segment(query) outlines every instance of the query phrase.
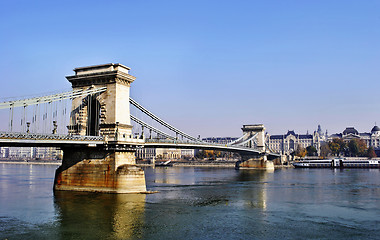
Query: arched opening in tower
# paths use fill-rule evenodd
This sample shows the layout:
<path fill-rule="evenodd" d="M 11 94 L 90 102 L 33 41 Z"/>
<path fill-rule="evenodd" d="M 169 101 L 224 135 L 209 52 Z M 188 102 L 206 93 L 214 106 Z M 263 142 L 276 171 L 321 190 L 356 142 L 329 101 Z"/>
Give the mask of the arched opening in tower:
<path fill-rule="evenodd" d="M 98 136 L 99 134 L 99 127 L 100 117 L 101 111 L 100 104 L 96 96 L 87 96 L 89 97 L 88 104 L 88 111 L 87 128 L 86 135 L 93 136 Z"/>

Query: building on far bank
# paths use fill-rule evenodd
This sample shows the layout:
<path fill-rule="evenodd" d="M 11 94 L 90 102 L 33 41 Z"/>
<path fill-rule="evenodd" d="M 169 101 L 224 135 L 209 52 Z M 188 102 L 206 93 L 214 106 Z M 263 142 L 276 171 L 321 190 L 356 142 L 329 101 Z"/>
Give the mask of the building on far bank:
<path fill-rule="evenodd" d="M 144 160 L 148 160 L 152 161 L 154 159 L 159 159 L 174 160 L 184 158 L 193 158 L 195 155 L 195 150 L 193 149 L 177 149 L 157 148 L 138 148 L 136 152 L 136 158 L 139 159 Z"/>
<path fill-rule="evenodd" d="M 181 158 L 185 158 L 190 159 L 195 157 L 195 152 L 197 152 L 193 149 L 181 149 Z"/>
<path fill-rule="evenodd" d="M 360 139 L 364 140 L 367 146 L 368 147 L 372 147 L 375 151 L 378 156 L 380 155 L 380 128 L 376 125 L 372 128 L 370 133 L 364 132 L 365 133 L 360 133 L 353 127 L 348 127 L 341 133 L 332 134 L 332 135 L 328 137 L 328 141 L 332 141 L 335 138 L 339 138 L 343 140 L 343 141 L 347 143 L 351 141 L 353 139 Z"/>
<path fill-rule="evenodd" d="M 0 147 L 0 158 L 8 158 L 9 156 L 9 147 Z"/>
<path fill-rule="evenodd" d="M 136 159 L 141 160 L 153 160 L 156 156 L 156 148 L 137 148 L 136 153 Z"/>
<path fill-rule="evenodd" d="M 173 148 L 174 149 L 166 148 L 168 149 L 161 148 L 157 148 L 156 151 L 156 158 L 158 159 L 169 160 L 173 160 L 180 159 L 181 157 L 181 149 L 177 149 Z"/>
<path fill-rule="evenodd" d="M 318 130 L 311 134 L 305 133 L 307 134 L 296 134 L 294 130 L 290 131 L 283 135 L 271 135 L 266 132 L 266 144 L 268 148 L 272 151 L 283 155 L 287 155 L 291 154 L 296 151 L 297 147 L 300 146 L 306 148 L 309 146 L 313 146 L 317 149 L 318 155 L 320 152 L 320 147 L 322 142 L 326 139 L 326 135 L 322 133 L 320 126 L 318 126 Z"/>
<path fill-rule="evenodd" d="M 9 153 L 8 157 L 12 159 L 32 159 L 33 157 L 33 151 L 34 147 L 9 147 Z"/>
<path fill-rule="evenodd" d="M 52 160 L 61 160 L 63 155 L 62 151 L 58 148 L 52 147 L 35 147 L 34 150 L 33 158 L 39 159 Z"/>
<path fill-rule="evenodd" d="M 51 147 L 1 147 L 0 152 L 0 157 L 5 159 L 26 160 L 34 159 L 53 160 L 61 160 L 62 158 L 62 152 L 59 148 Z"/>

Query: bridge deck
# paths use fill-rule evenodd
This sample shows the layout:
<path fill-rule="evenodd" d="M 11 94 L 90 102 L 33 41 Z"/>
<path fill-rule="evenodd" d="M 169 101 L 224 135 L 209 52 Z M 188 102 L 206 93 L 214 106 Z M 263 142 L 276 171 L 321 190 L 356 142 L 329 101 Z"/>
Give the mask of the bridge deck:
<path fill-rule="evenodd" d="M 6 132 L 0 132 L 0 147 L 54 147 L 61 147 L 77 145 L 80 146 L 94 146 L 105 143 L 104 138 L 100 136 L 86 136 L 72 135 L 50 134 L 28 133 Z"/>
<path fill-rule="evenodd" d="M 60 148 L 71 146 L 84 146 L 91 147 L 102 146 L 108 144 L 102 136 L 88 136 L 70 135 L 48 134 L 22 133 L 6 132 L 0 132 L 0 147 L 62 147 Z M 235 152 L 240 154 L 249 155 L 263 155 L 264 153 L 254 149 L 240 146 L 216 144 L 202 142 L 167 140 L 149 139 L 145 139 L 145 142 L 120 142 L 120 144 L 129 144 L 137 146 L 142 146 L 146 148 L 168 148 L 191 149 L 199 149 L 223 151 Z M 279 155 L 274 153 L 266 153 L 269 157 L 274 158 L 279 157 Z M 110 144 L 119 144 L 119 142 L 113 142 Z"/>

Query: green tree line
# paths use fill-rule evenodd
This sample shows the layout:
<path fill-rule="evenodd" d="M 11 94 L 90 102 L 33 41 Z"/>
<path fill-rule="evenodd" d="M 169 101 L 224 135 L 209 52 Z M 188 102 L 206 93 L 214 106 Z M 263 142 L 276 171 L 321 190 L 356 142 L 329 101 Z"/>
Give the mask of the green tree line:
<path fill-rule="evenodd" d="M 321 145 L 320 152 L 321 157 L 337 156 L 356 157 L 367 157 L 372 158 L 377 157 L 376 153 L 372 147 L 368 147 L 363 139 L 352 139 L 347 143 L 343 141 L 343 139 L 338 138 L 334 138 L 331 142 L 325 143 Z M 312 156 L 317 156 L 317 149 L 313 146 L 308 146 L 306 149 L 299 145 L 295 151 L 295 155 L 299 157 Z"/>
<path fill-rule="evenodd" d="M 352 139 L 347 143 L 343 141 L 343 139 L 338 138 L 334 138 L 332 141 L 325 144 L 321 146 L 321 154 L 319 154 L 323 157 L 327 157 L 330 155 L 338 156 L 355 157 L 367 157 L 372 158 L 377 157 L 376 153 L 372 147 L 367 147 L 366 142 L 362 139 Z"/>

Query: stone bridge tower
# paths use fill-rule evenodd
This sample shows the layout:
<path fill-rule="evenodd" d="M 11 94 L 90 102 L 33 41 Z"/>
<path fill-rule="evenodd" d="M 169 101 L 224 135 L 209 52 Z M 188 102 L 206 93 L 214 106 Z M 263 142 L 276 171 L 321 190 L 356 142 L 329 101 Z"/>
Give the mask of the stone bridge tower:
<path fill-rule="evenodd" d="M 128 73 L 130 68 L 120 64 L 113 64 L 108 64 L 77 68 L 74 69 L 75 75 L 66 77 L 71 84 L 74 91 L 79 90 L 85 91 L 92 88 L 106 88 L 106 91 L 99 94 L 79 96 L 73 99 L 69 129 L 69 134 L 84 135 L 99 135 L 107 137 L 110 141 L 126 140 L 130 140 L 132 126 L 130 124 L 130 106 L 129 101 L 130 85 L 136 78 Z"/>
<path fill-rule="evenodd" d="M 249 148 L 255 148 L 261 152 L 265 152 L 266 148 L 265 147 L 265 128 L 263 124 L 256 124 L 252 125 L 243 125 L 243 126 L 242 130 L 245 137 L 244 137 L 242 141 L 250 140 L 247 143 Z"/>
<path fill-rule="evenodd" d="M 267 158 L 265 142 L 265 128 L 263 124 L 255 124 L 251 125 L 243 125 L 242 132 L 243 130 L 244 137 L 241 142 L 246 142 L 247 147 L 254 148 L 260 151 L 262 153 L 259 155 L 241 155 L 242 159 L 236 163 L 236 168 L 253 168 L 258 169 L 273 170 L 274 166 L 273 161 L 269 161 Z"/>
<path fill-rule="evenodd" d="M 82 135 L 103 136 L 106 143 L 100 146 L 76 147 L 63 148 L 64 155 L 62 165 L 57 171 L 54 186 L 56 190 L 98 191 L 102 192 L 121 193 L 146 192 L 144 171 L 136 167 L 135 156 L 136 145 L 143 145 L 143 140 L 133 138 L 130 120 L 130 108 L 129 99 L 130 85 L 136 78 L 128 73 L 130 69 L 122 64 L 108 64 L 85 67 L 75 68 L 75 75 L 66 77 L 72 85 L 73 91 L 78 91 L 78 96 L 73 99 L 70 119 L 69 134 Z M 91 95 L 79 93 L 93 88 L 103 88 L 103 92 Z"/>

